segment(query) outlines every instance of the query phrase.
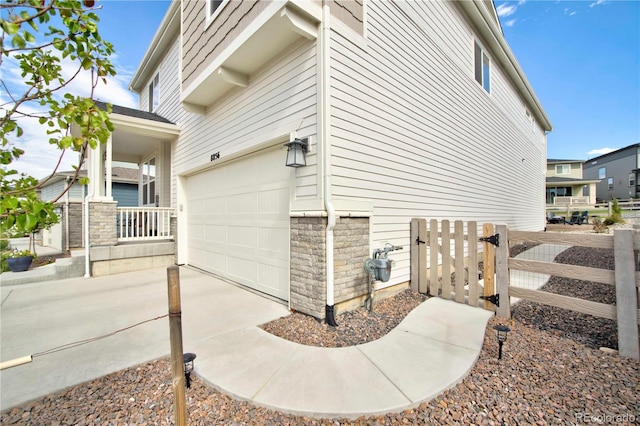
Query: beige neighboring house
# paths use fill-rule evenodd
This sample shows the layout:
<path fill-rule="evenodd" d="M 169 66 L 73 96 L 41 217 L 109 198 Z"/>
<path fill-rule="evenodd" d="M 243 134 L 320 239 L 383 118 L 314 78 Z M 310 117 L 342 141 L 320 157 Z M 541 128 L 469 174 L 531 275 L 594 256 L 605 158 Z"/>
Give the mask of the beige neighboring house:
<path fill-rule="evenodd" d="M 578 160 L 547 159 L 546 186 L 546 201 L 547 205 L 551 205 L 564 206 L 578 204 L 587 204 L 591 205 L 596 203 L 596 184 L 601 180 L 583 179 L 583 160 Z"/>
<path fill-rule="evenodd" d="M 129 86 L 139 95 L 139 110 L 114 106 L 112 120 L 116 129 L 108 143 L 89 158 L 91 222 L 101 232 L 91 236 L 92 259 L 102 262 L 134 243 L 141 245 L 152 238 L 175 240 L 175 262 L 202 270 L 283 301 L 292 309 L 323 318 L 333 313 L 335 305 L 346 306 L 365 297 L 369 286 L 364 261 L 388 243 L 405 247 L 391 256 L 396 262 L 388 282 L 376 284 L 378 289 L 406 286 L 410 278 L 409 224 L 413 217 L 503 223 L 514 229 L 535 231 L 544 229 L 544 171 L 546 160 L 546 135 L 553 127 L 505 39 L 493 1 L 228 1 L 174 0 L 170 6 Z M 116 231 L 116 214 L 128 221 L 100 179 L 117 159 L 140 163 L 141 175 L 151 177 L 140 183 L 139 192 L 144 208 L 134 218 L 163 217 L 140 237 Z M 296 147 L 300 148 L 297 167 L 286 167 L 285 161 Z"/>

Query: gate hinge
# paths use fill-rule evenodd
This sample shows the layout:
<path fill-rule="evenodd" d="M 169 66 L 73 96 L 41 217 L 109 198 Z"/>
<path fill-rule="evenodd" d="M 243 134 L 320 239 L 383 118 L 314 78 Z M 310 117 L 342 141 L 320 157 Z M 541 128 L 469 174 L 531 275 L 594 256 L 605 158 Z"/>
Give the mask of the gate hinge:
<path fill-rule="evenodd" d="M 500 305 L 499 300 L 500 299 L 499 294 L 494 294 L 496 295 L 484 296 L 479 296 L 480 299 L 486 300 L 490 302 L 496 306 L 497 307 L 501 306 Z"/>
<path fill-rule="evenodd" d="M 479 239 L 479 241 L 486 242 L 488 242 L 492 244 L 497 247 L 499 247 L 500 240 L 499 238 L 499 234 L 496 234 L 489 237 L 483 237 Z"/>

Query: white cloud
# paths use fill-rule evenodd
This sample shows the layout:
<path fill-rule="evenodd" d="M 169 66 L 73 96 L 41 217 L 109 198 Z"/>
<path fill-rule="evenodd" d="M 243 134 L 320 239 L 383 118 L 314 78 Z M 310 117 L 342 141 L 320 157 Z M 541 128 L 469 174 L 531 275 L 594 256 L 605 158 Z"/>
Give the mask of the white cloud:
<path fill-rule="evenodd" d="M 61 154 L 60 150 L 48 143 L 49 137 L 46 132 L 47 128 L 39 124 L 37 118 L 26 118 L 19 119 L 19 124 L 25 133 L 19 138 L 11 138 L 10 143 L 24 150 L 25 154 L 16 161 L 12 163 L 11 167 L 21 173 L 26 173 L 39 179 L 48 176 L 53 170 Z M 109 103 L 134 108 L 138 106 L 137 95 L 128 90 L 128 84 L 132 74 L 118 69 L 117 56 L 110 59 L 114 65 L 118 74 L 114 77 L 106 77 L 107 84 L 100 82 L 94 92 L 94 98 Z M 15 97 L 20 97 L 28 87 L 24 85 L 17 62 L 5 58 L 2 65 L 3 71 L 3 80 L 8 86 Z M 83 71 L 74 78 L 67 87 L 56 94 L 61 97 L 65 93 L 70 93 L 74 95 L 90 96 L 91 78 L 90 72 Z M 64 155 L 59 171 L 70 170 L 72 166 L 77 164 L 78 156 L 76 152 L 68 151 Z M 77 64 L 65 59 L 60 62 L 62 69 L 62 74 L 66 80 L 78 70 Z M 42 114 L 43 110 L 37 103 L 31 103 L 20 108 L 23 112 L 31 114 Z M 2 91 L 0 98 L 0 104 L 7 102 L 9 97 Z"/>
<path fill-rule="evenodd" d="M 514 26 L 517 21 L 516 19 L 512 19 L 505 22 L 504 21 L 504 26 L 509 27 L 510 27 Z"/>
<path fill-rule="evenodd" d="M 617 150 L 619 148 L 614 148 L 604 147 L 602 148 L 594 149 L 588 152 L 588 156 L 598 156 L 606 154 Z"/>
<path fill-rule="evenodd" d="M 597 6 L 602 5 L 607 3 L 607 0 L 596 0 L 596 1 L 590 4 L 589 7 L 592 8 Z"/>
<path fill-rule="evenodd" d="M 517 5 L 503 3 L 499 5 L 496 9 L 497 13 L 499 17 L 506 17 L 512 15 L 516 12 L 517 8 Z"/>

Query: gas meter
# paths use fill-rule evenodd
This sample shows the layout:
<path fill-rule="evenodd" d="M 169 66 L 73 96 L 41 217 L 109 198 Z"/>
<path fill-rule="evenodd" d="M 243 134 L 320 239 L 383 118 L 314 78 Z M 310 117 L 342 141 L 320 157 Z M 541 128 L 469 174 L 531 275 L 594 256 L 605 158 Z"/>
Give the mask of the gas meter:
<path fill-rule="evenodd" d="M 392 268 L 394 261 L 386 256 L 389 252 L 402 249 L 402 246 L 395 246 L 388 243 L 383 248 L 374 250 L 371 258 L 365 259 L 364 268 L 369 276 L 369 297 L 365 302 L 365 308 L 368 304 L 369 311 L 373 312 L 374 281 L 378 281 L 387 282 L 390 278 Z"/>

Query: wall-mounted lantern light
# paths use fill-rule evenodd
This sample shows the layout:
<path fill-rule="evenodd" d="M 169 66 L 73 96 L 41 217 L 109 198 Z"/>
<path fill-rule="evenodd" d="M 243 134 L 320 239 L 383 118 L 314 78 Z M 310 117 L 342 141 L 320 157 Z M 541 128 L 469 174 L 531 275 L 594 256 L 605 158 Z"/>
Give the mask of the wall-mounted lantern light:
<path fill-rule="evenodd" d="M 308 150 L 309 145 L 308 138 L 301 139 L 295 138 L 294 140 L 287 143 L 285 145 L 288 149 L 287 151 L 286 166 L 296 168 L 306 166 L 306 154 Z"/>

